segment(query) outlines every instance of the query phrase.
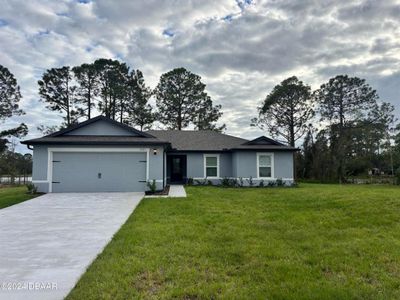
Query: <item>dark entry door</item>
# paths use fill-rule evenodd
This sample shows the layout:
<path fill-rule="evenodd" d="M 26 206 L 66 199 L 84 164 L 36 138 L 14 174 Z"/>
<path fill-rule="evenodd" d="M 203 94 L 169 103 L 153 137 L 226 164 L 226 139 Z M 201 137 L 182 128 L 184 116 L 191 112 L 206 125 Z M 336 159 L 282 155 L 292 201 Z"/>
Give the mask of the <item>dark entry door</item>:
<path fill-rule="evenodd" d="M 170 178 L 170 182 L 173 183 L 182 183 L 186 178 L 186 156 L 184 155 L 171 155 L 168 162 L 169 164 Z"/>

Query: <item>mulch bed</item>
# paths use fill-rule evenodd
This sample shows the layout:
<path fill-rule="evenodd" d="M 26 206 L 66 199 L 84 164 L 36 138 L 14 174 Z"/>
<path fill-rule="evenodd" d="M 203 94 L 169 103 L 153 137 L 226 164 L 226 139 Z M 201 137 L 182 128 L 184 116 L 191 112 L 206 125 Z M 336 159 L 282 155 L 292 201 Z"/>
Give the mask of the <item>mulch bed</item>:
<path fill-rule="evenodd" d="M 168 184 L 163 190 L 154 192 L 154 193 L 150 191 L 146 191 L 145 194 L 146 195 L 152 195 L 157 196 L 168 195 L 169 193 L 170 186 Z"/>

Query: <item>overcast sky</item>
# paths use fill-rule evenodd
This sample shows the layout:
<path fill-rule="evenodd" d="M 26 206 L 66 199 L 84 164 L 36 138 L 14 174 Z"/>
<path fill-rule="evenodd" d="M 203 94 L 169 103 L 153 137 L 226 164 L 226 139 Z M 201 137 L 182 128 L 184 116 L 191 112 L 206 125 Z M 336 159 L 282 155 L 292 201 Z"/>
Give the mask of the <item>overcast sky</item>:
<path fill-rule="evenodd" d="M 265 133 L 249 126 L 251 118 L 257 116 L 257 107 L 274 86 L 287 77 L 295 75 L 315 89 L 331 77 L 343 73 L 364 78 L 377 90 L 382 100 L 392 102 L 400 115 L 400 1 L 391 0 L 362 1 L 272 0 L 266 1 L 204 0 L 88 1 L 0 0 L 0 64 L 6 66 L 17 77 L 23 96 L 22 107 L 26 112 L 26 116 L 13 118 L 4 125 L 8 127 L 24 121 L 30 128 L 29 138 L 39 136 L 36 127 L 41 124 L 49 125 L 61 123 L 59 114 L 46 110 L 38 100 L 37 81 L 47 68 L 76 65 L 103 57 L 118 59 L 127 63 L 130 67 L 142 70 L 148 85 L 154 88 L 161 74 L 173 68 L 182 66 L 200 75 L 215 103 L 221 105 L 224 114 L 221 121 L 227 124 L 227 133 L 249 138 L 255 137 Z"/>

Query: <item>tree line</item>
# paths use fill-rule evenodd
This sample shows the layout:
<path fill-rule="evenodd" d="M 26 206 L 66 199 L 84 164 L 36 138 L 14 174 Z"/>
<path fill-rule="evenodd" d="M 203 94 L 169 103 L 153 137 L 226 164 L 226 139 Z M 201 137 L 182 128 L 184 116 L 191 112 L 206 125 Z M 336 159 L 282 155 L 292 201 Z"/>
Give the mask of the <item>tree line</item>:
<path fill-rule="evenodd" d="M 91 63 L 85 63 L 79 66 L 64 66 L 60 68 L 53 68 L 45 71 L 42 77 L 38 82 L 40 99 L 45 103 L 47 108 L 63 114 L 64 120 L 62 127 L 67 127 L 80 121 L 91 118 L 94 110 L 105 116 L 142 130 L 150 128 L 156 120 L 170 129 L 180 130 L 191 125 L 200 130 L 208 129 L 213 130 L 223 130 L 224 125 L 218 127 L 216 123 L 222 114 L 220 105 L 214 105 L 212 100 L 205 90 L 206 85 L 201 82 L 201 77 L 183 68 L 176 68 L 162 75 L 158 84 L 153 91 L 146 85 L 143 74 L 140 70 L 131 69 L 124 63 L 117 60 L 107 59 L 99 59 Z M 150 105 L 149 100 L 153 95 L 156 99 L 156 110 Z M 41 130 L 51 131 L 56 129 L 42 126 Z"/>
<path fill-rule="evenodd" d="M 283 81 L 275 87 L 267 96 L 258 109 L 258 117 L 253 119 L 251 125 L 266 129 L 276 138 L 281 139 L 289 145 L 295 147 L 297 141 L 302 140 L 301 151 L 296 157 L 296 174 L 300 178 L 345 182 L 350 176 L 366 175 L 367 170 L 394 175 L 396 172 L 400 173 L 400 158 L 399 154 L 400 146 L 400 125 L 395 126 L 394 106 L 389 103 L 381 101 L 376 91 L 362 79 L 341 74 L 330 79 L 313 92 L 310 86 L 304 83 L 294 76 Z"/>
<path fill-rule="evenodd" d="M 298 146 L 302 149 L 296 156 L 296 174 L 298 178 L 345 182 L 351 176 L 365 175 L 368 170 L 394 175 L 400 173 L 400 125 L 395 126 L 394 106 L 381 100 L 376 91 L 363 79 L 346 75 L 339 75 L 330 79 L 316 90 L 312 91 L 311 87 L 294 76 L 286 79 L 274 87 L 258 108 L 258 117 L 251 119 L 251 125 L 260 127 L 273 137 L 294 147 Z M 143 73 L 139 70 L 131 69 L 124 62 L 108 59 L 99 59 L 91 63 L 73 67 L 65 66 L 46 70 L 38 82 L 40 101 L 44 102 L 48 109 L 61 113 L 64 120 L 60 126 L 51 127 L 41 126 L 43 132 L 48 133 L 91 118 L 95 112 L 142 130 L 151 128 L 156 120 L 168 129 L 180 130 L 192 126 L 198 130 L 223 130 L 225 125 L 216 125 L 222 114 L 220 105 L 215 105 L 206 91 L 206 85 L 201 81 L 201 77 L 183 68 L 177 68 L 162 74 L 156 88 L 150 89 L 145 83 Z M 0 122 L 3 123 L 7 118 L 24 114 L 19 107 L 21 96 L 20 89 L 14 76 L 7 68 L 0 66 Z M 0 129 L 0 155 L 6 153 L 10 137 L 24 137 L 29 129 L 22 122 L 17 128 Z M 155 106 L 148 103 L 153 96 L 155 100 Z"/>

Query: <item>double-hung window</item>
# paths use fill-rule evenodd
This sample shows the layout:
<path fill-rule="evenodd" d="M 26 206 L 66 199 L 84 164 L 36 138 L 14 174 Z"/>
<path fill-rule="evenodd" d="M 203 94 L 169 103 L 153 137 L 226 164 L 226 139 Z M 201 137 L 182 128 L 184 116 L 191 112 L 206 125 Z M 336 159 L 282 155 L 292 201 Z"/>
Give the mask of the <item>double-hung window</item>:
<path fill-rule="evenodd" d="M 204 169 L 205 177 L 210 178 L 218 178 L 219 176 L 219 155 L 214 155 L 208 154 L 210 155 L 204 155 Z"/>
<path fill-rule="evenodd" d="M 261 153 L 257 154 L 257 159 L 258 165 L 257 163 L 258 173 L 258 177 L 261 178 L 272 178 L 273 176 L 273 154 L 271 153 Z"/>

